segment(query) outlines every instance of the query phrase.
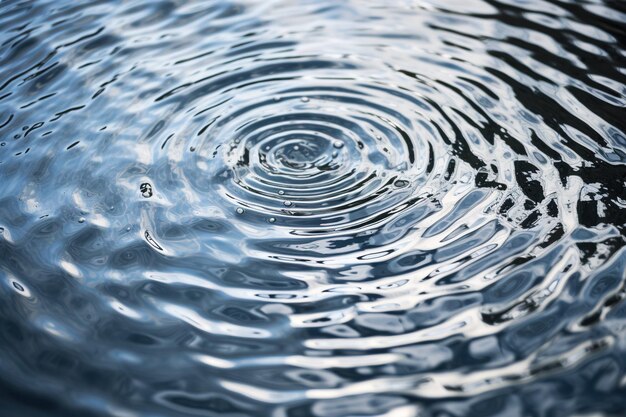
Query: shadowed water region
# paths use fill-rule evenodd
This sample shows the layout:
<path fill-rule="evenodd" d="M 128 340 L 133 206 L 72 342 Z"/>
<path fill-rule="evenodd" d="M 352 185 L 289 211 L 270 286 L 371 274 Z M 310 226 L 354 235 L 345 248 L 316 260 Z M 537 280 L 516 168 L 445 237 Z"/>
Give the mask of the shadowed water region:
<path fill-rule="evenodd" d="M 619 416 L 626 406 L 626 4 L 618 0 L 473 0 L 129 1 L 1 1 L 0 6 L 0 417 L 126 417 L 257 416 L 286 417 Z"/>

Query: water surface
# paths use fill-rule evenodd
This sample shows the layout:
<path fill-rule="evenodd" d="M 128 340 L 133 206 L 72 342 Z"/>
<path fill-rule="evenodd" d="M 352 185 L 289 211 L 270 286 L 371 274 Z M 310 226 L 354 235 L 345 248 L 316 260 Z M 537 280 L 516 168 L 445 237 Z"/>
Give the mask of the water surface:
<path fill-rule="evenodd" d="M 626 7 L 622 1 L 461 0 L 329 1 L 47 1 L 0 2 L 0 416 L 120 416 L 427 417 L 462 416 L 618 416 L 626 407 L 626 86 Z"/>

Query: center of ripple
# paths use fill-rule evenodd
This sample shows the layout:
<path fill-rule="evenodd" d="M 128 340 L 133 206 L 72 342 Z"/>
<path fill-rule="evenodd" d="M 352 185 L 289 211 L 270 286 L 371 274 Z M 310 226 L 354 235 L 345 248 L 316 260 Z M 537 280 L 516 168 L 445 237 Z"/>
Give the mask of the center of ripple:
<path fill-rule="evenodd" d="M 339 153 L 333 147 L 331 142 L 314 134 L 294 134 L 274 141 L 270 144 L 265 145 L 259 156 L 260 161 L 269 171 L 277 173 L 283 173 L 288 175 L 305 176 L 315 175 L 323 171 L 335 170 L 338 166 Z"/>

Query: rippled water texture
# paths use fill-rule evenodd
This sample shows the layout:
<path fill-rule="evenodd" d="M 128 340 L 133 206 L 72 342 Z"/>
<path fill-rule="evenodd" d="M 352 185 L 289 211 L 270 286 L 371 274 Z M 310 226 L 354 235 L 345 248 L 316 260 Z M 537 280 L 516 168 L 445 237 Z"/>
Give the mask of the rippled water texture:
<path fill-rule="evenodd" d="M 0 416 L 5 417 L 134 416 L 318 417 L 578 416 L 623 415 L 626 404 L 626 2 L 593 0 L 203 1 L 84 2 L 49 0 L 0 2 Z"/>

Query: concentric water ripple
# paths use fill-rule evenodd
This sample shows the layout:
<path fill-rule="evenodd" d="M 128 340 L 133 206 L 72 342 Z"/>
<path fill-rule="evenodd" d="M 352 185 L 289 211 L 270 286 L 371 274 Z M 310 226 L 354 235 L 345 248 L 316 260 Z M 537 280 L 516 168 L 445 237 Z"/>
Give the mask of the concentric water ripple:
<path fill-rule="evenodd" d="M 194 169 L 187 177 L 208 181 L 214 186 L 214 178 L 220 178 L 216 189 L 229 206 L 237 206 L 260 215 L 266 215 L 269 221 L 278 221 L 277 226 L 297 227 L 296 233 L 325 234 L 339 231 L 367 229 L 374 222 L 382 223 L 411 199 L 414 188 L 427 182 L 429 164 L 434 155 L 428 137 L 432 135 L 425 126 L 414 126 L 400 111 L 420 103 L 408 96 L 398 97 L 378 86 L 359 85 L 353 90 L 330 84 L 303 91 L 290 89 L 280 90 L 278 95 L 260 102 L 253 101 L 241 109 L 219 118 L 207 131 L 207 139 L 199 150 L 195 168 L 208 171 L 199 176 Z M 225 142 L 216 143 L 210 138 L 226 138 Z M 390 104 L 376 104 L 377 100 Z"/>
<path fill-rule="evenodd" d="M 246 1 L 238 2 L 127 2 L 7 1 L 0 6 L 0 416 L 389 416 L 618 416 L 626 406 L 626 253 L 626 138 L 623 117 L 626 100 L 625 7 L 611 0 L 579 1 Z"/>

